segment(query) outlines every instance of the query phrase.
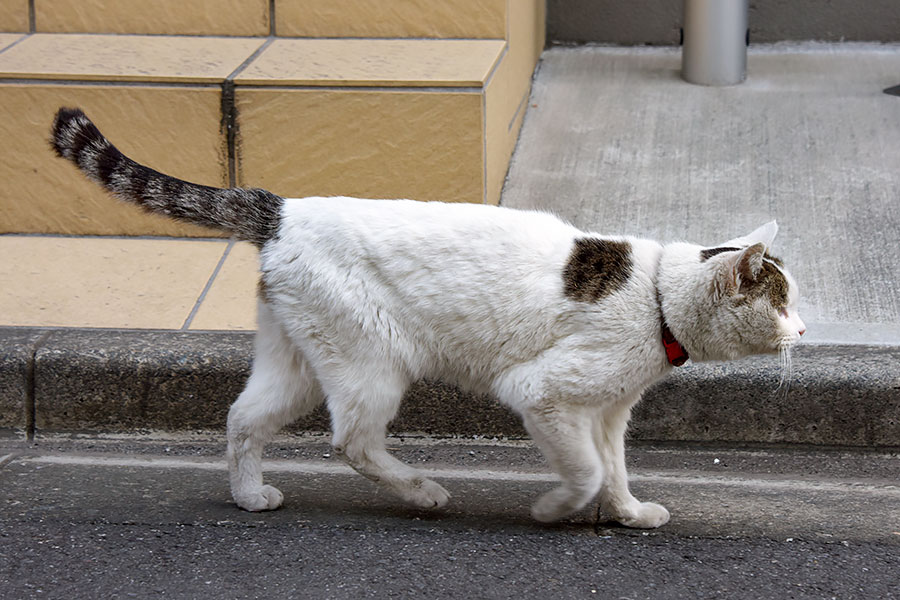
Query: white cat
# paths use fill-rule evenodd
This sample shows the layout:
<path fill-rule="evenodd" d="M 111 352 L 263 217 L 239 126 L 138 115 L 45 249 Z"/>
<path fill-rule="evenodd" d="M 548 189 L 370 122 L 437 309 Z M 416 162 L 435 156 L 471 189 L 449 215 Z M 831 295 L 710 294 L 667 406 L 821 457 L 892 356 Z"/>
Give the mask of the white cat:
<path fill-rule="evenodd" d="M 662 245 L 650 240 L 585 233 L 547 214 L 476 205 L 328 198 L 283 199 L 264 190 L 218 189 L 182 182 L 137 164 L 117 151 L 79 110 L 61 109 L 55 119 L 52 144 L 57 152 L 116 195 L 158 213 L 228 231 L 260 247 L 259 327 L 252 376 L 228 415 L 228 460 L 233 498 L 240 507 L 253 511 L 275 509 L 282 503 L 282 493 L 262 481 L 261 456 L 264 443 L 282 427 L 325 401 L 332 416 L 334 452 L 360 473 L 417 507 L 442 507 L 450 497 L 443 487 L 391 456 L 385 448 L 385 431 L 409 385 L 422 378 L 441 379 L 471 391 L 491 393 L 520 416 L 562 483 L 538 499 L 531 512 L 540 521 L 554 521 L 582 508 L 598 495 L 603 509 L 627 526 L 650 528 L 666 524 L 670 513 L 658 504 L 637 501 L 629 492 L 623 440 L 631 409 L 645 389 L 689 356 L 695 360 L 725 360 L 756 353 L 785 352 L 805 331 L 797 312 L 797 285 L 778 259 L 767 254 L 777 229 L 774 222 L 716 248 L 681 243 Z"/>

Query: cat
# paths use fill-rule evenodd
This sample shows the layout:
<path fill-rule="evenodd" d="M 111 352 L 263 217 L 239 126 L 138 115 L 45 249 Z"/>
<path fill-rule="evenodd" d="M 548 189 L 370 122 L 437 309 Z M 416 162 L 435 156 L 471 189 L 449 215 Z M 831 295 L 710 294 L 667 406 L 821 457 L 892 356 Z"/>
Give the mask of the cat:
<path fill-rule="evenodd" d="M 251 376 L 227 415 L 227 457 L 231 490 L 236 505 L 249 511 L 276 510 L 283 502 L 282 492 L 262 482 L 262 445 L 282 427 L 325 401 L 331 415 L 334 453 L 358 472 L 417 508 L 442 508 L 451 496 L 444 488 L 386 452 L 385 432 L 408 386 L 420 378 L 440 379 L 474 392 L 489 393 L 516 413 L 562 482 L 535 502 L 531 516 L 546 523 L 577 512 L 598 496 L 603 510 L 625 526 L 653 529 L 669 521 L 669 511 L 657 503 L 638 501 L 629 491 L 623 440 L 631 411 L 645 389 L 686 360 L 728 360 L 752 354 L 786 352 L 806 330 L 797 312 L 798 286 L 781 261 L 768 253 L 778 228 L 773 221 L 740 238 L 712 247 L 583 232 L 547 213 L 471 204 L 316 197 L 286 199 L 261 189 L 219 189 L 178 180 L 141 165 L 122 155 L 80 110 L 60 108 L 54 120 L 51 143 L 55 152 L 116 196 L 158 214 L 225 231 L 260 248 L 258 328 Z"/>

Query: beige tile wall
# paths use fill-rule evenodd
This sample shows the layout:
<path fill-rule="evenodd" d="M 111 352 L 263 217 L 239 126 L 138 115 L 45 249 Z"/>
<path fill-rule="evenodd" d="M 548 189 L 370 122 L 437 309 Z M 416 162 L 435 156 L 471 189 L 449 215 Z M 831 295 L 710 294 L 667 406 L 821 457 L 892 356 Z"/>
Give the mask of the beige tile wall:
<path fill-rule="evenodd" d="M 197 35 L 264 36 L 269 33 L 270 23 L 268 0 L 60 0 L 35 0 L 35 23 L 37 32 L 65 32 Z"/>
<path fill-rule="evenodd" d="M 279 36 L 387 38 L 393 37 L 430 38 L 490 38 L 501 39 L 505 38 L 507 2 L 519 2 L 517 0 L 389 0 L 275 0 L 276 31 Z"/>
<path fill-rule="evenodd" d="M 149 215 L 112 197 L 81 175 L 73 165 L 54 156 L 47 142 L 53 117 L 59 106 L 80 106 L 125 154 L 160 171 L 208 185 L 226 185 L 228 181 L 224 136 L 219 132 L 221 95 L 219 87 L 137 86 L 42 84 L 0 84 L 0 105 L 16 115 L 17 119 L 0 119 L 0 139 L 16 141 L 0 145 L 0 232 L 61 233 L 108 235 L 220 235 L 216 232 L 174 222 L 162 217 Z"/>
<path fill-rule="evenodd" d="M 239 89 L 235 92 L 239 117 L 238 154 L 238 183 L 266 188 L 284 196 L 347 195 L 359 197 L 481 202 L 483 194 L 482 96 L 479 92 L 309 89 Z"/>
<path fill-rule="evenodd" d="M 28 0 L 3 0 L 0 3 L 0 32 L 27 32 L 29 29 L 29 15 Z"/>

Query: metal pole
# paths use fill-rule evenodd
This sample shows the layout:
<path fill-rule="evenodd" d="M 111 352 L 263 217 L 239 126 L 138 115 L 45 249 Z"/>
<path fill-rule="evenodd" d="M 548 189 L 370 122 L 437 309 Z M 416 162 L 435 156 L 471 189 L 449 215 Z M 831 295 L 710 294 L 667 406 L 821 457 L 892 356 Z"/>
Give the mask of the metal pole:
<path fill-rule="evenodd" d="M 684 0 L 684 21 L 682 57 L 682 78 L 691 83 L 714 86 L 733 85 L 742 82 L 746 77 L 748 30 L 748 0 Z"/>

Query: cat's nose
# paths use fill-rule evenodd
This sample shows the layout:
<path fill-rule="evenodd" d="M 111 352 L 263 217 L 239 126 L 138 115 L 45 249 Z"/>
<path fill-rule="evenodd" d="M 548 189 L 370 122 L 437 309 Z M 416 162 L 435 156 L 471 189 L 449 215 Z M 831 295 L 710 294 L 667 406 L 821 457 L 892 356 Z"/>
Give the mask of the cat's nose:
<path fill-rule="evenodd" d="M 799 329 L 798 334 L 801 336 L 803 336 L 806 331 L 805 327 L 804 329 Z"/>

